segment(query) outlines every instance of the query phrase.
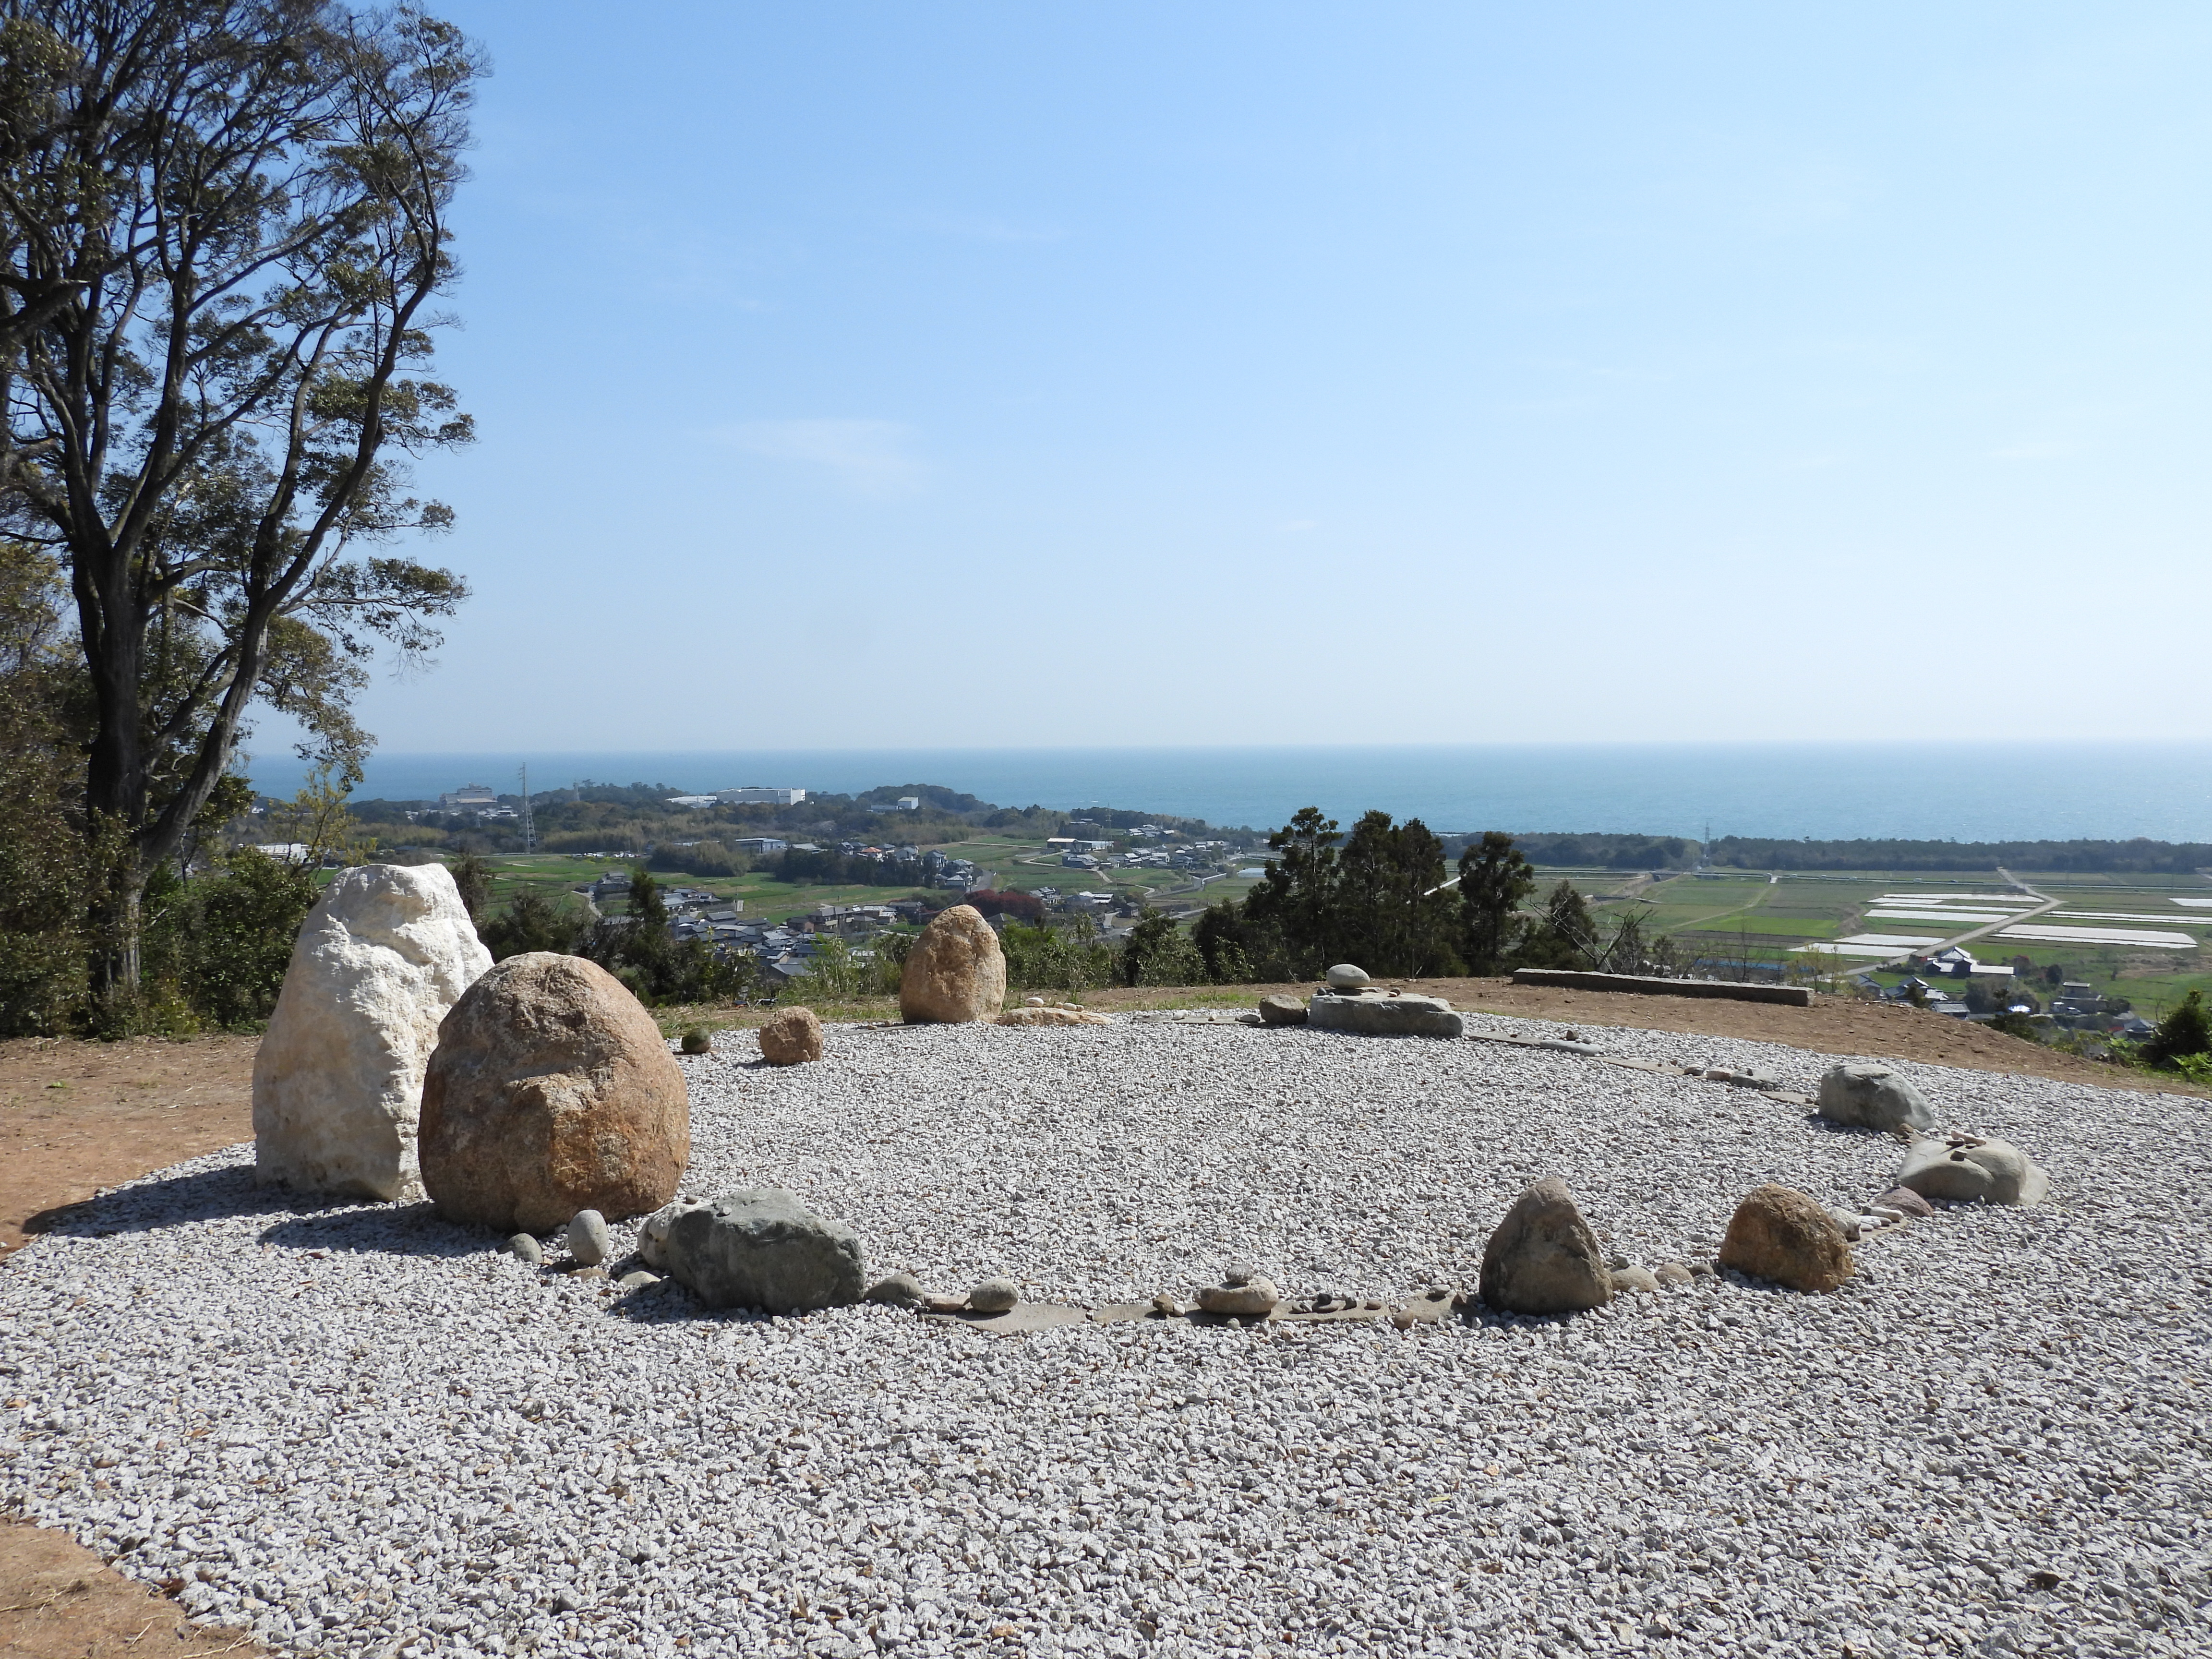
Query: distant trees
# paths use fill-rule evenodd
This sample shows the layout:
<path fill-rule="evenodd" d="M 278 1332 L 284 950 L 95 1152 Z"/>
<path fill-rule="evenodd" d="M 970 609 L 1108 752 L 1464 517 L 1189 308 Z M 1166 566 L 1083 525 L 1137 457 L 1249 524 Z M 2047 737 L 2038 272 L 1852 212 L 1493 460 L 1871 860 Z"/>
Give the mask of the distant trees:
<path fill-rule="evenodd" d="M 535 888 L 523 888 L 501 910 L 477 924 L 478 936 L 496 962 L 526 952 L 575 953 L 577 943 L 586 928 L 586 920 L 575 908 L 560 902 Z"/>
<path fill-rule="evenodd" d="M 1174 917 L 1146 907 L 1126 939 L 1115 964 L 1119 982 L 1127 986 L 1182 986 L 1206 983 L 1211 976 L 1204 957 L 1191 938 L 1182 933 Z"/>
<path fill-rule="evenodd" d="M 750 982 L 753 971 L 751 958 L 739 955 L 720 957 L 702 939 L 676 940 L 670 931 L 667 908 L 650 871 L 641 864 L 632 868 L 629 915 L 599 919 L 575 944 L 574 951 L 605 967 L 645 1003 L 659 1004 L 705 1002 L 735 995 Z"/>

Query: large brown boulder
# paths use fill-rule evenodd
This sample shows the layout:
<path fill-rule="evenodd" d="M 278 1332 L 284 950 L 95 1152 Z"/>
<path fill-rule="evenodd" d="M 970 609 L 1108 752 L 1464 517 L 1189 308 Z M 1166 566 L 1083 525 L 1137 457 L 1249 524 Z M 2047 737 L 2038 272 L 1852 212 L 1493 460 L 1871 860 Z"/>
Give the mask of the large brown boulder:
<path fill-rule="evenodd" d="M 768 1018 L 757 1035 L 763 1057 L 772 1065 L 788 1066 L 821 1060 L 823 1050 L 823 1032 L 819 1018 L 812 1010 L 801 1006 L 779 1009 Z"/>
<path fill-rule="evenodd" d="M 629 990 L 603 968 L 580 957 L 538 951 L 509 957 L 477 980 L 446 1015 L 424 1079 L 420 1135 L 422 1184 L 443 1215 L 506 1231 L 546 1231 L 587 1208 L 615 1220 L 656 1210 L 673 1198 L 690 1152 L 688 1103 L 683 1073 L 649 1015 Z"/>
<path fill-rule="evenodd" d="M 967 904 L 948 908 L 932 921 L 915 942 L 904 966 L 900 993 L 901 1014 L 907 1023 L 969 1023 L 990 1018 L 1001 1011 L 1006 991 L 1006 969 L 998 938 L 979 911 Z"/>
<path fill-rule="evenodd" d="M 1754 1190 L 1743 1200 L 1732 1218 L 1717 1257 L 1722 1266 L 1799 1291 L 1826 1291 L 1837 1288 L 1856 1271 L 1843 1227 L 1826 1209 L 1805 1193 L 1771 1182 Z"/>
<path fill-rule="evenodd" d="M 1496 1309 L 1522 1315 L 1548 1316 L 1583 1311 L 1611 1303 L 1614 1291 L 1607 1260 L 1593 1232 L 1580 1214 L 1563 1179 L 1552 1176 L 1532 1184 L 1516 1201 L 1486 1245 L 1479 1285 L 1484 1300 Z"/>

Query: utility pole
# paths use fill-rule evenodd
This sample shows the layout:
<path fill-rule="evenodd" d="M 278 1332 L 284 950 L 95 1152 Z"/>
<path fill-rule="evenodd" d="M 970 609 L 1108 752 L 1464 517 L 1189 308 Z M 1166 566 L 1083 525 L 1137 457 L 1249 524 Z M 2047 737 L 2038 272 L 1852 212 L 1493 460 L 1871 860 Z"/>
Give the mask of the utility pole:
<path fill-rule="evenodd" d="M 520 768 L 521 802 L 520 808 L 520 830 L 526 854 L 534 852 L 534 823 L 532 816 L 526 763 Z"/>

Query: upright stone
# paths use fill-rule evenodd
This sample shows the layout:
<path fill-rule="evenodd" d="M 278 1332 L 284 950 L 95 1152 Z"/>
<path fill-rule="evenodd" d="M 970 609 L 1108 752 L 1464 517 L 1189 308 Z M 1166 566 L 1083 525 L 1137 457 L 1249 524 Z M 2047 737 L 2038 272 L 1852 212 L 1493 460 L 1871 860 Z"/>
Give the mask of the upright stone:
<path fill-rule="evenodd" d="M 1547 1316 L 1583 1311 L 1611 1303 L 1614 1289 L 1605 1256 L 1562 1179 L 1553 1176 L 1535 1182 L 1517 1199 L 1486 1245 L 1480 1281 L 1482 1299 L 1501 1310 L 1526 1315 Z"/>
<path fill-rule="evenodd" d="M 510 1231 L 549 1231 L 586 1208 L 617 1221 L 656 1209 L 673 1198 L 690 1154 L 688 1103 L 683 1071 L 642 1005 L 608 971 L 581 957 L 535 951 L 503 961 L 476 983 L 447 1015 L 425 1076 L 421 1132 L 422 1181 L 429 1196 L 448 1217 Z"/>
<path fill-rule="evenodd" d="M 950 907 L 932 921 L 915 944 L 904 966 L 900 994 L 901 1014 L 907 1023 L 969 1023 L 995 1016 L 1002 1008 L 1006 989 L 1006 964 L 998 938 L 979 911 L 965 904 Z"/>
<path fill-rule="evenodd" d="M 769 1064 L 781 1066 L 819 1060 L 823 1054 L 823 1031 L 818 1017 L 811 1008 L 797 1006 L 779 1009 L 770 1015 L 757 1034 L 763 1058 Z"/>
<path fill-rule="evenodd" d="M 297 938 L 275 1010 L 257 1051 L 252 1083 L 258 1181 L 389 1200 L 422 1195 L 417 1145 L 423 1078 L 442 1019 L 461 994 L 491 966 L 446 866 L 368 865 L 341 872 L 314 906 Z"/>

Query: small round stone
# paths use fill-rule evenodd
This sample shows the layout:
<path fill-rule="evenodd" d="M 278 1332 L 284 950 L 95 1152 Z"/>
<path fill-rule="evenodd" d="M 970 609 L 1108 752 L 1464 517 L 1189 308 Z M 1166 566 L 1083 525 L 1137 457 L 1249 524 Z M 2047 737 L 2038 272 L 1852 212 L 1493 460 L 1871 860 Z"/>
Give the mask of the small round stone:
<path fill-rule="evenodd" d="M 507 1239 L 506 1248 L 515 1257 L 526 1264 L 533 1266 L 540 1265 L 544 1259 L 543 1249 L 537 1238 L 529 1234 L 518 1232 Z"/>
<path fill-rule="evenodd" d="M 1008 1311 L 1018 1305 L 1021 1300 L 1019 1290 L 1012 1282 L 1003 1278 L 994 1278 L 981 1282 L 970 1291 L 967 1304 L 969 1310 L 982 1313 L 1000 1313 Z"/>
<path fill-rule="evenodd" d="M 1367 986 L 1370 981 L 1370 976 L 1362 969 L 1351 963 L 1339 963 L 1328 968 L 1325 977 L 1326 982 L 1332 989 L 1352 989 Z"/>
<path fill-rule="evenodd" d="M 890 1274 L 879 1279 L 866 1291 L 864 1299 L 870 1303 L 903 1308 L 915 1308 L 922 1304 L 926 1293 L 919 1281 L 912 1274 L 901 1272 Z"/>
<path fill-rule="evenodd" d="M 611 1239 L 607 1224 L 603 1215 L 594 1208 L 579 1211 L 568 1225 L 566 1237 L 569 1252 L 574 1260 L 586 1267 L 597 1267 L 605 1262 L 611 1250 Z"/>

